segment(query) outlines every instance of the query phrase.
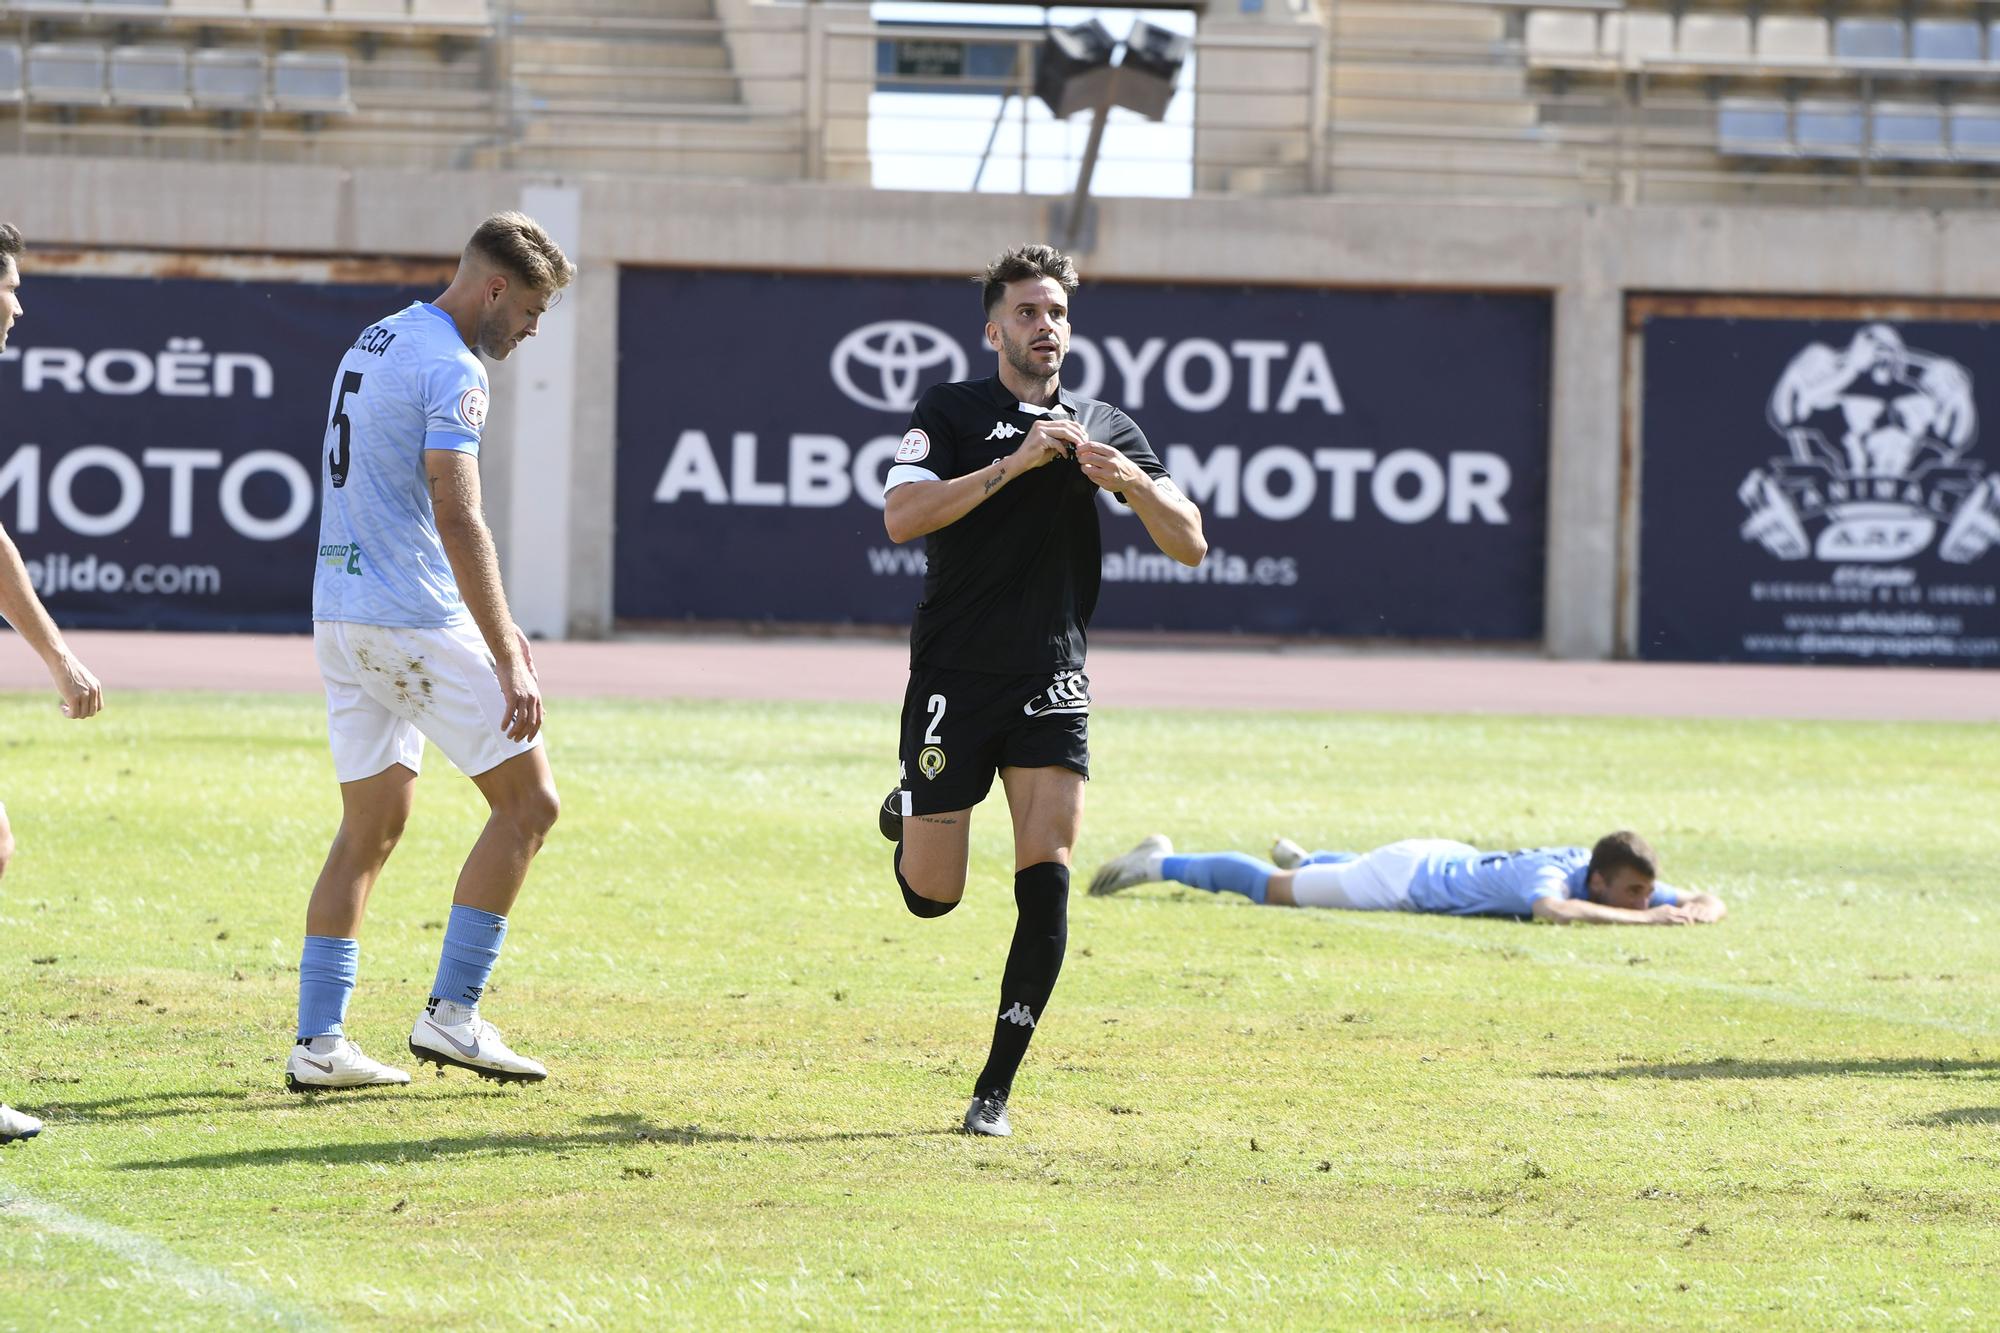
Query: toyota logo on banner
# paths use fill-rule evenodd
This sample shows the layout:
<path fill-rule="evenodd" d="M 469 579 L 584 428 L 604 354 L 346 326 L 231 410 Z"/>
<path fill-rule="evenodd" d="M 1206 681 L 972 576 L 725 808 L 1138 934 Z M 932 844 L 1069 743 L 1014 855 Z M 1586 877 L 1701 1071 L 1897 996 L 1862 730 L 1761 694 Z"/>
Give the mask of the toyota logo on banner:
<path fill-rule="evenodd" d="M 909 320 L 888 320 L 871 323 L 848 334 L 833 349 L 830 367 L 833 381 L 849 399 L 865 407 L 886 412 L 906 412 L 915 405 L 921 389 L 931 383 L 964 380 L 968 368 L 965 352 L 955 339 L 931 325 Z"/>

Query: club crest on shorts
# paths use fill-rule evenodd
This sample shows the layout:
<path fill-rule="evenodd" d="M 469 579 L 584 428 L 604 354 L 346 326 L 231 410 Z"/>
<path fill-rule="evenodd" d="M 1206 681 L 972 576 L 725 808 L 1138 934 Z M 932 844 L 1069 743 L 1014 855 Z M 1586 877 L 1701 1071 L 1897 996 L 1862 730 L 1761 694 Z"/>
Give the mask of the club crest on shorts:
<path fill-rule="evenodd" d="M 930 449 L 930 441 L 926 432 L 918 428 L 912 428 L 903 436 L 894 456 L 895 461 L 901 463 L 914 463 L 926 458 Z"/>
<path fill-rule="evenodd" d="M 925 747 L 919 754 L 917 760 L 918 767 L 926 779 L 934 779 L 946 766 L 946 756 L 940 747 L 934 745 Z"/>
<path fill-rule="evenodd" d="M 1048 688 L 1025 704 L 1022 711 L 1025 716 L 1036 717 L 1051 714 L 1088 714 L 1090 704 L 1088 676 L 1080 669 L 1056 673 Z"/>

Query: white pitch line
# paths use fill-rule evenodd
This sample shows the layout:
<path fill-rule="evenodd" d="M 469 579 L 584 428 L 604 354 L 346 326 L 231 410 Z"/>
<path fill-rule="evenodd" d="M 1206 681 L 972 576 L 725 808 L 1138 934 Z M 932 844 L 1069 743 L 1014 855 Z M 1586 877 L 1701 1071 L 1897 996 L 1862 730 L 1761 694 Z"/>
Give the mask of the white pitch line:
<path fill-rule="evenodd" d="M 1867 1021 L 1925 1027 L 1971 1038 L 1993 1038 L 2000 1030 L 1988 1025 L 1832 1002 L 1774 986 L 1758 986 L 1669 971 L 1634 970 L 1620 960 L 1598 961 L 1549 952 L 1530 945 L 1509 943 L 1506 948 L 1540 964 L 1617 973 L 1634 982 L 1712 992 L 1797 1009 Z M 1391 913 L 1341 913 L 1341 919 L 1363 927 L 1415 936 L 1440 943 L 1465 945 L 1463 937 L 1426 927 L 1420 920 Z M 1599 929 L 1582 925 L 1572 929 Z M 1678 929 L 1703 929 L 1698 926 Z"/>
<path fill-rule="evenodd" d="M 216 1270 L 190 1260 L 150 1237 L 89 1218 L 42 1200 L 0 1180 L 0 1218 L 18 1217 L 45 1233 L 82 1240 L 126 1261 L 152 1280 L 173 1286 L 204 1303 L 231 1305 L 265 1323 L 292 1329 L 314 1329 L 322 1326 L 302 1314 L 283 1307 L 262 1294 Z"/>

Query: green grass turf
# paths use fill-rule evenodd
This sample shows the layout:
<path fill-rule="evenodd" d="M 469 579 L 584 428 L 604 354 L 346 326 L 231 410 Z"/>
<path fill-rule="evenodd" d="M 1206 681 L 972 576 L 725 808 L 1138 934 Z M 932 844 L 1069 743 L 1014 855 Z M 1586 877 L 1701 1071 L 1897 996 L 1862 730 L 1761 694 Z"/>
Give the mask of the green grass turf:
<path fill-rule="evenodd" d="M 935 923 L 903 912 L 872 811 L 893 773 L 888 707 L 558 703 L 552 747 L 566 812 L 519 905 L 486 1011 L 556 1072 L 536 1089 L 420 1073 L 413 1088 L 302 1099 L 282 1091 L 305 896 L 338 816 L 316 699 L 120 695 L 99 722 L 63 723 L 42 696 L 0 698 L 0 788 L 21 846 L 0 895 L 0 1095 L 49 1119 L 42 1139 L 0 1151 L 0 1327 L 1125 1326 L 1989 1326 L 2000 1307 L 2000 1047 L 1995 728 L 1100 712 L 1066 972 L 1015 1091 L 1013 1141 L 951 1134 L 985 1052 L 1012 915 L 1004 808 L 979 809 L 968 903 Z M 1080 892 L 1091 866 L 1157 828 L 1188 849 L 1263 848 L 1274 831 L 1349 848 L 1425 833 L 1502 846 L 1583 840 L 1627 824 L 1654 837 L 1671 881 L 1721 891 L 1734 912 L 1717 928 L 1614 929 L 1274 910 L 1167 886 L 1096 901 Z M 373 902 L 349 1031 L 379 1055 L 398 1056 L 432 973 L 452 877 L 482 818 L 476 792 L 432 752 L 412 826 Z"/>

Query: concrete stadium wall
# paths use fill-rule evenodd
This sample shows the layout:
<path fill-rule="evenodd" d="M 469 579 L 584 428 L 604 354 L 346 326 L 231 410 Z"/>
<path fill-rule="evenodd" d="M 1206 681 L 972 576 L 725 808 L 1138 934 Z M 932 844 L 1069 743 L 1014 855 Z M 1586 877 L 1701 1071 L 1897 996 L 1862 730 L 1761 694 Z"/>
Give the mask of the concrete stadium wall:
<path fill-rule="evenodd" d="M 509 563 L 509 585 L 537 566 L 522 622 L 544 632 L 599 636 L 610 628 L 617 346 L 621 321 L 702 320 L 702 310 L 619 310 L 617 267 L 627 263 L 903 273 L 968 273 L 1004 244 L 1049 233 L 1045 199 L 896 193 L 822 184 L 731 185 L 641 179 L 386 171 L 0 158 L 13 217 L 35 244 L 62 246 L 353 256 L 449 256 L 488 211 L 528 204 L 567 215 L 559 230 L 582 258 L 582 276 L 562 309 L 575 327 L 494 374 L 497 402 L 487 468 L 489 508 Z M 1619 599 L 1623 312 L 1628 292 L 1710 292 L 1949 298 L 2000 297 L 2000 215 L 1982 212 L 1585 206 L 1212 196 L 1186 200 L 1105 200 L 1084 275 L 1543 291 L 1555 295 L 1546 649 L 1556 657 L 1609 657 L 1615 649 Z M 539 483 L 566 455 L 568 487 Z M 562 512 L 554 522 L 536 500 L 555 495 Z M 537 423 L 533 442 L 515 438 L 522 421 Z M 549 438 L 567 419 L 569 440 Z"/>

